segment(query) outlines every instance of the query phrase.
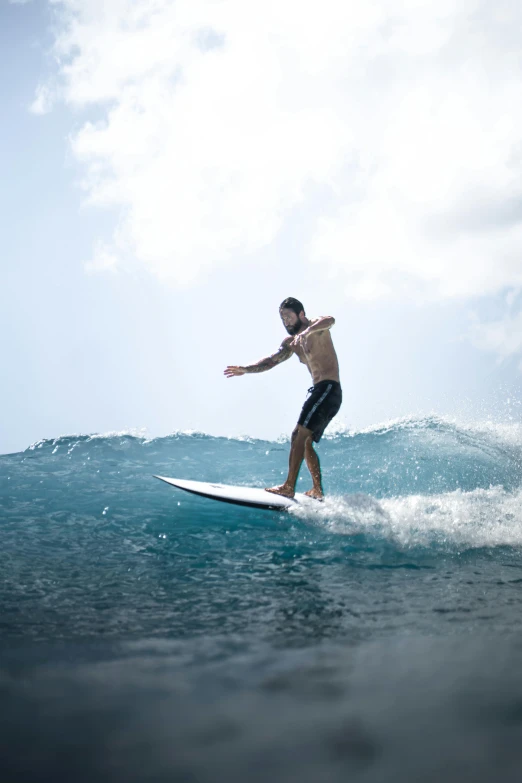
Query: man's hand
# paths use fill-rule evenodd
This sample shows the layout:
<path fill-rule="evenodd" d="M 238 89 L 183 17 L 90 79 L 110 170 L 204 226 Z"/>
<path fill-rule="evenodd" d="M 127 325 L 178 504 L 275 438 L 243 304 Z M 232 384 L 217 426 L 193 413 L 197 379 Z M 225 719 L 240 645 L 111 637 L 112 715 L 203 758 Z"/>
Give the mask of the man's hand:
<path fill-rule="evenodd" d="M 229 378 L 242 375 L 246 373 L 246 368 L 241 366 L 229 366 L 224 370 L 224 375 Z"/>
<path fill-rule="evenodd" d="M 304 351 L 306 348 L 306 339 L 310 334 L 310 330 L 311 329 L 307 328 L 295 336 L 292 342 L 292 347 L 294 348 L 303 347 Z"/>

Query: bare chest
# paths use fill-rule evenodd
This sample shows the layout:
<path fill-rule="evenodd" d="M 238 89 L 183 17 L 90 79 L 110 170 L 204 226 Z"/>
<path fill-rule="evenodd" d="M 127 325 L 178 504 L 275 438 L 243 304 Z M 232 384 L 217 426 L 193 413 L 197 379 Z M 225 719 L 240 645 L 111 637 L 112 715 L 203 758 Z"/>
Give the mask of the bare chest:
<path fill-rule="evenodd" d="M 332 340 L 328 331 L 324 331 L 311 335 L 304 339 L 300 345 L 295 348 L 295 352 L 299 358 L 300 362 L 308 366 L 325 360 L 333 350 Z"/>

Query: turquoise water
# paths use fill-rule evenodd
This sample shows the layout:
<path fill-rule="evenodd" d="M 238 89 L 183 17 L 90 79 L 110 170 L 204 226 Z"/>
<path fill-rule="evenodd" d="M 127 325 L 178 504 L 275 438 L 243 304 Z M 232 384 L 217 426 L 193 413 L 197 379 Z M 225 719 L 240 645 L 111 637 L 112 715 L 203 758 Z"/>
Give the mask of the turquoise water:
<path fill-rule="evenodd" d="M 36 756 L 9 752 L 0 764 L 11 779 L 102 779 L 117 767 L 122 780 L 311 780 L 415 780 L 462 779 L 462 764 L 473 771 L 472 780 L 515 779 L 522 759 L 516 738 L 522 719 L 522 678 L 518 675 L 522 619 L 522 433 L 516 426 L 463 425 L 435 418 L 401 420 L 363 431 L 327 436 L 319 446 L 327 500 L 313 509 L 296 509 L 289 513 L 245 509 L 185 494 L 154 479 L 153 474 L 263 487 L 281 482 L 286 474 L 288 443 L 182 433 L 151 440 L 125 435 L 63 437 L 35 444 L 22 453 L 0 456 L 0 534 L 2 690 L 7 705 L 1 727 L 11 748 L 29 733 Z M 55 755 L 63 740 L 84 751 Z M 298 490 L 311 486 L 304 467 Z"/>

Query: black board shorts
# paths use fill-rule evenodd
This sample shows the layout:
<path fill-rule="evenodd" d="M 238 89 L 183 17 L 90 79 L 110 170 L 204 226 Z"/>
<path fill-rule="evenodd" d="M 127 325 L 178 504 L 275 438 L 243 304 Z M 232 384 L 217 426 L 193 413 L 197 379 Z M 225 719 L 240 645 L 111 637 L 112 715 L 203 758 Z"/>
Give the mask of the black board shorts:
<path fill-rule="evenodd" d="M 342 390 L 339 382 L 328 380 L 319 382 L 308 390 L 309 395 L 304 404 L 298 422 L 298 424 L 312 431 L 314 441 L 318 443 L 326 427 L 338 412 L 341 406 L 342 400 Z"/>

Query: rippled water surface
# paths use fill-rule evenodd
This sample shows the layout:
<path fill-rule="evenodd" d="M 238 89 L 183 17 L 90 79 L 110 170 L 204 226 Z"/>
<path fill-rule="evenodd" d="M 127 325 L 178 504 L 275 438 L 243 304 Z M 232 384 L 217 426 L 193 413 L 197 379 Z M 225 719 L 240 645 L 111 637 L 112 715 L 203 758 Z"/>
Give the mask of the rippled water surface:
<path fill-rule="evenodd" d="M 522 759 L 515 740 L 522 721 L 519 642 L 522 637 L 522 436 L 516 427 L 466 426 L 435 418 L 403 420 L 360 432 L 325 437 L 319 448 L 327 497 L 323 504 L 286 513 L 246 509 L 189 495 L 155 480 L 153 474 L 263 487 L 278 482 L 286 473 L 288 443 L 230 439 L 182 433 L 151 441 L 126 435 L 66 437 L 38 443 L 22 453 L 0 457 L 0 536 L 2 685 L 10 719 L 2 718 L 12 748 L 27 731 L 36 755 L 9 752 L 1 763 L 10 776 L 45 780 L 67 775 L 77 780 L 102 779 L 117 767 L 124 780 L 243 780 L 247 772 L 253 780 L 345 780 L 348 773 L 360 780 L 462 779 L 462 764 L 473 780 L 514 779 Z M 84 755 L 50 752 L 65 734 L 75 746 L 83 736 Z M 146 779 L 138 771 L 150 756 L 143 747 L 155 746 L 155 762 Z M 445 748 L 447 767 L 441 768 L 436 739 Z M 298 489 L 309 488 L 309 478 L 303 469 Z M 407 731 L 417 737 L 417 745 L 406 741 Z"/>

